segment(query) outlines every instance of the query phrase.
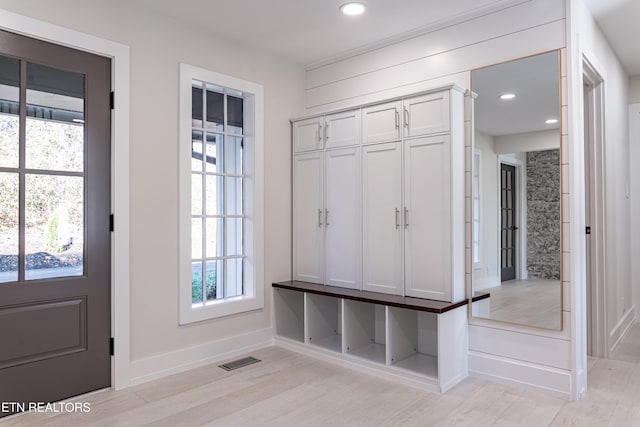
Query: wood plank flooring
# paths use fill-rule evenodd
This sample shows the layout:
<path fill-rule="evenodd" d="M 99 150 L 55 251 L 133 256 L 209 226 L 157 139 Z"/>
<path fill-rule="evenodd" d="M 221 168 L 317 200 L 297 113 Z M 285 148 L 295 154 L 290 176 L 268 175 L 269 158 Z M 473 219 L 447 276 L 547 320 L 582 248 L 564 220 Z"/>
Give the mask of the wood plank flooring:
<path fill-rule="evenodd" d="M 513 426 L 640 426 L 640 364 L 622 361 L 590 359 L 588 396 L 582 401 L 570 402 L 517 388 L 470 377 L 444 395 L 428 392 L 368 375 L 277 347 L 269 347 L 249 354 L 263 361 L 231 372 L 209 365 L 119 391 L 103 391 L 77 400 L 91 403 L 91 413 L 51 414 L 28 413 L 0 421 L 3 426 L 277 426 Z"/>

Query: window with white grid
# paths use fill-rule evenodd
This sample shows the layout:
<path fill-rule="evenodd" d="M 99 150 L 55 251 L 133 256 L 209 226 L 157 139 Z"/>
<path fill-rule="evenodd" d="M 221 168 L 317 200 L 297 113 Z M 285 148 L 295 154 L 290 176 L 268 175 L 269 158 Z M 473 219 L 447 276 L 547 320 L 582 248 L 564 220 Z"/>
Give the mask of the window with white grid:
<path fill-rule="evenodd" d="M 257 233 L 257 211 L 262 209 L 262 203 L 256 203 L 262 196 L 258 190 L 256 168 L 261 171 L 262 148 L 258 147 L 261 132 L 256 125 L 256 119 L 262 124 L 262 86 L 190 66 L 181 63 L 181 135 L 180 142 L 181 206 L 181 323 L 187 323 L 262 307 L 262 289 L 257 287 L 255 269 L 258 264 L 255 240 L 263 232 Z"/>

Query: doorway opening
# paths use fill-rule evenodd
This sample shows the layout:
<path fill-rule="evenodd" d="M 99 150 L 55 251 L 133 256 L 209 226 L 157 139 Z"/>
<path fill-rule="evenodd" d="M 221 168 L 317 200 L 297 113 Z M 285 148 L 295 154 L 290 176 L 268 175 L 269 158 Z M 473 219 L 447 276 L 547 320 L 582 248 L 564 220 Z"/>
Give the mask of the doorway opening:
<path fill-rule="evenodd" d="M 608 357 L 605 279 L 605 191 L 604 172 L 605 164 L 603 123 L 604 117 L 604 80 L 589 61 L 584 57 L 583 62 L 584 128 L 585 205 L 586 270 L 585 274 L 587 307 L 587 352 L 589 356 L 604 358 Z"/>

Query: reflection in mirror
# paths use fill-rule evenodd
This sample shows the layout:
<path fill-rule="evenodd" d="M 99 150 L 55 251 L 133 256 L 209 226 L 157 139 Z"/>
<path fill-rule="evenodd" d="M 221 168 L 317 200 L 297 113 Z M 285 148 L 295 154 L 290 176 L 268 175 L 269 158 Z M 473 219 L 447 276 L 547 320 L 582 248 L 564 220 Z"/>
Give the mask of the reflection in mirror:
<path fill-rule="evenodd" d="M 477 96 L 475 100 L 475 129 L 471 179 L 472 197 L 472 233 L 473 289 L 476 300 L 472 305 L 472 316 L 549 329 L 562 329 L 561 242 L 560 111 L 559 52 L 555 51 L 471 71 L 472 89 Z"/>

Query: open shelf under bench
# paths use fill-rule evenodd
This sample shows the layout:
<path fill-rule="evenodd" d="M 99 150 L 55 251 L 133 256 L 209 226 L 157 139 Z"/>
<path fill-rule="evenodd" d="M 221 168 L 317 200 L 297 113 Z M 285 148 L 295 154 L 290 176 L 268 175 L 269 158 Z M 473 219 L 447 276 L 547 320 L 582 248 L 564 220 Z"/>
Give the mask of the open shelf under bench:
<path fill-rule="evenodd" d="M 401 380 L 421 387 L 443 392 L 454 386 L 468 375 L 467 300 L 453 303 L 340 288 L 296 281 L 273 283 L 276 323 L 276 342 L 280 345 L 317 356 L 330 359 L 355 368 Z"/>

